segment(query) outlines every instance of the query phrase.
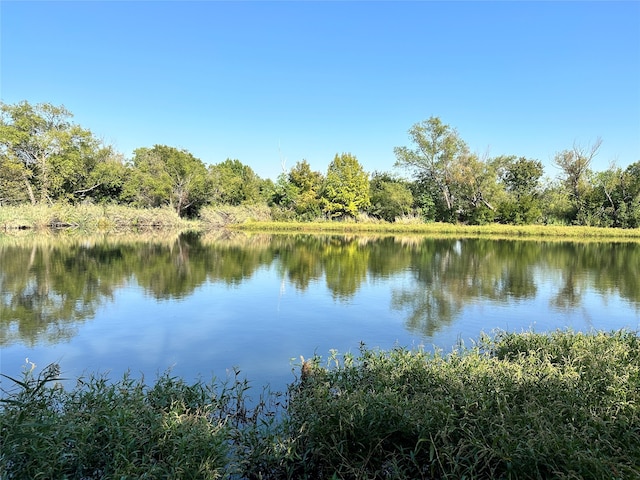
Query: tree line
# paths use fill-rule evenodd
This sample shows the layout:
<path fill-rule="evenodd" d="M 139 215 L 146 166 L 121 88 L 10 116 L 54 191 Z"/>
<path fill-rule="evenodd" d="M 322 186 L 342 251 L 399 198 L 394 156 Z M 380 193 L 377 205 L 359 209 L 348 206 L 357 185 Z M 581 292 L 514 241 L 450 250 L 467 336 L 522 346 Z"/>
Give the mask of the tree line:
<path fill-rule="evenodd" d="M 640 160 L 623 169 L 613 164 L 604 171 L 592 171 L 591 164 L 601 145 L 600 138 L 588 146 L 576 145 L 555 155 L 554 163 L 559 173 L 555 178 L 545 177 L 541 161 L 515 155 L 483 158 L 472 152 L 456 130 L 435 116 L 414 125 L 409 130 L 411 145 L 395 147 L 395 167 L 409 173 L 408 179 L 393 172 L 366 172 L 356 157 L 349 153 L 336 154 L 325 173 L 313 171 L 306 160 L 301 160 L 274 180 L 260 178 L 250 166 L 231 158 L 209 166 L 186 150 L 164 145 L 137 148 L 129 159 L 102 142 L 89 130 L 71 122 L 72 114 L 63 107 L 46 103 L 33 105 L 24 101 L 13 105 L 0 102 L 0 205 L 70 202 L 115 203 L 140 207 L 169 206 L 182 216 L 197 217 L 201 208 L 208 205 L 269 205 L 275 220 L 298 220 L 358 218 L 364 215 L 390 222 L 402 217 L 416 217 L 426 221 L 477 224 L 496 222 L 511 224 L 567 224 L 629 228 L 640 227 Z"/>

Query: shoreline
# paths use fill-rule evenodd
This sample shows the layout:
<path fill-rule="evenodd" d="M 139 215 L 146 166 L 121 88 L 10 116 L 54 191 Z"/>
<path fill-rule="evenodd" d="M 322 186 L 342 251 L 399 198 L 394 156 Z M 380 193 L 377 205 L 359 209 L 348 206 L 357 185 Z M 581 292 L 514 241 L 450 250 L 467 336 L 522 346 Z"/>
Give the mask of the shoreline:
<path fill-rule="evenodd" d="M 166 372 L 149 385 L 127 376 L 117 382 L 97 375 L 82 376 L 70 390 L 57 384 L 62 374 L 57 363 L 40 369 L 28 362 L 20 376 L 3 375 L 3 388 L 12 390 L 0 404 L 0 425 L 5 441 L 0 470 L 10 478 L 102 478 L 137 477 L 153 473 L 153 477 L 226 478 L 392 478 L 398 480 L 413 478 L 635 478 L 640 472 L 640 415 L 637 382 L 640 377 L 640 341 L 637 332 L 624 331 L 580 333 L 558 331 L 547 333 L 499 333 L 494 337 L 482 336 L 473 347 L 460 347 L 447 354 L 397 347 L 387 351 L 361 348 L 359 355 L 333 353 L 327 358 L 302 359 L 286 392 L 265 393 L 255 407 L 248 406 L 250 385 L 236 376 L 225 382 L 190 384 Z"/>
<path fill-rule="evenodd" d="M 556 239 L 640 241 L 640 228 L 631 229 L 578 226 L 548 225 L 531 224 L 527 225 L 490 224 L 480 225 L 467 225 L 440 223 L 365 221 L 352 220 L 299 222 L 295 221 L 270 221 L 264 207 L 208 207 L 198 220 L 182 219 L 170 208 L 143 209 L 120 206 L 81 205 L 73 206 L 56 204 L 51 206 L 37 206 L 0 207 L 0 232 L 8 235 L 28 231 L 78 231 L 86 234 L 119 231 L 149 231 L 168 230 L 191 231 L 203 233 L 226 229 L 251 233 L 272 233 L 345 234 L 416 235 L 474 237 L 505 239 Z"/>

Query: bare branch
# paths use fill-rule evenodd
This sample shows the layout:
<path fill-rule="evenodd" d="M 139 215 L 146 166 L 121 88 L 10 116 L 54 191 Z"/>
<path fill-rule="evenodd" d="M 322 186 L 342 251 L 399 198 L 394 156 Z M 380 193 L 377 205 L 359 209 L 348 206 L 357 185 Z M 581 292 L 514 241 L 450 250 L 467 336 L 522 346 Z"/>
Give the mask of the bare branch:
<path fill-rule="evenodd" d="M 93 186 L 86 189 L 78 190 L 74 191 L 73 194 L 83 194 L 93 190 L 102 185 L 102 181 L 101 183 L 98 183 Z"/>

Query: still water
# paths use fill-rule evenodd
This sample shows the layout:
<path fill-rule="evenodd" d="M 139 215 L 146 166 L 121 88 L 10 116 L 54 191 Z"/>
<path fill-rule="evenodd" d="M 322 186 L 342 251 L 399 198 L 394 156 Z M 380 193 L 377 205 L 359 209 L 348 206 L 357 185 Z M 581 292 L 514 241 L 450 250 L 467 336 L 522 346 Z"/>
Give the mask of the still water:
<path fill-rule="evenodd" d="M 18 376 L 27 358 L 40 368 L 52 362 L 60 363 L 64 376 L 74 378 L 85 373 L 105 373 L 115 380 L 126 372 L 152 380 L 167 368 L 188 380 L 222 378 L 235 368 L 258 389 L 267 384 L 277 391 L 294 379 L 292 369 L 301 356 L 329 356 L 330 350 L 356 353 L 361 344 L 386 349 L 397 346 L 451 349 L 461 341 L 469 345 L 482 334 L 499 329 L 513 331 L 587 330 L 640 329 L 640 243 L 586 243 L 443 238 L 237 234 L 213 234 L 81 237 L 65 235 L 0 237 L 0 370 L 7 375 Z"/>

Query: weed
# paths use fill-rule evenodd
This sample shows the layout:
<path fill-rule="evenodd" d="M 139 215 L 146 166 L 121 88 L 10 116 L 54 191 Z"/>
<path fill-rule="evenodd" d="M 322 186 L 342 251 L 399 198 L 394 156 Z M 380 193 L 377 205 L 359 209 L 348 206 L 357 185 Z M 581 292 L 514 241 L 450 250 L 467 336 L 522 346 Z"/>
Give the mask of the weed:
<path fill-rule="evenodd" d="M 81 377 L 70 391 L 60 387 L 58 365 L 50 365 L 36 375 L 34 365 L 28 362 L 20 379 L 2 375 L 14 388 L 4 392 L 0 406 L 0 478 L 129 478 L 366 479 L 561 479 L 640 478 L 640 337 L 627 331 L 582 333 L 561 331 L 548 334 L 498 332 L 494 337 L 483 336 L 472 348 L 460 346 L 448 354 L 396 348 L 384 352 L 362 346 L 358 356 L 331 351 L 324 367 L 321 357 L 301 358 L 299 374 L 283 394 L 264 390 L 257 402 L 249 398 L 250 385 L 235 372 L 227 381 L 189 384 L 165 372 L 151 387 L 126 375 L 115 383 L 102 376 Z"/>

